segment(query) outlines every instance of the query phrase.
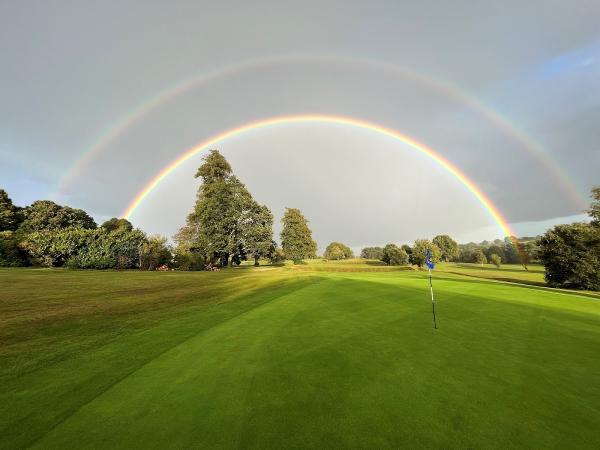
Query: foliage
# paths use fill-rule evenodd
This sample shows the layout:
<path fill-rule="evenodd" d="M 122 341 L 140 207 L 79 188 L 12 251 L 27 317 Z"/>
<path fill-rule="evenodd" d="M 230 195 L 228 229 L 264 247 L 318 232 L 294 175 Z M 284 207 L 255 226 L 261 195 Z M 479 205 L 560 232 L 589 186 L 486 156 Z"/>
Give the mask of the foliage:
<path fill-rule="evenodd" d="M 588 211 L 587 211 L 592 220 L 591 221 L 591 225 L 600 227 L 600 186 L 596 186 L 592 189 L 591 194 L 592 202 Z"/>
<path fill-rule="evenodd" d="M 122 230 L 127 231 L 133 231 L 133 226 L 131 222 L 124 218 L 118 218 L 114 217 L 104 222 L 100 227 L 108 231 Z"/>
<path fill-rule="evenodd" d="M 281 232 L 281 237 L 282 247 L 286 258 L 295 261 L 299 261 L 306 258 L 312 258 L 316 256 L 317 244 L 312 238 L 312 233 L 308 225 L 308 221 L 303 215 L 299 209 L 291 208 L 286 208 L 284 215 L 282 219 L 283 228 Z"/>
<path fill-rule="evenodd" d="M 501 266 L 502 261 L 500 256 L 497 254 L 493 253 L 490 257 L 490 261 L 492 264 L 498 268 L 502 267 Z"/>
<path fill-rule="evenodd" d="M 260 205 L 256 201 L 251 200 L 242 220 L 242 232 L 244 252 L 254 258 L 254 265 L 258 267 L 260 258 L 268 258 L 274 250 L 275 246 L 273 239 L 273 215 L 269 209 L 264 205 Z"/>
<path fill-rule="evenodd" d="M 22 244 L 24 249 L 41 264 L 51 267 L 57 267 L 66 266 L 70 268 L 88 269 L 104 269 L 113 268 L 122 269 L 139 267 L 140 251 L 146 240 L 145 234 L 139 230 L 126 231 L 120 230 L 109 232 L 101 228 L 93 230 L 80 228 L 68 228 L 61 230 L 44 230 L 30 233 Z"/>
<path fill-rule="evenodd" d="M 272 216 L 269 210 L 255 202 L 243 183 L 233 175 L 231 167 L 224 157 L 216 150 L 211 150 L 196 173 L 196 177 L 201 177 L 203 182 L 199 189 L 194 210 L 188 217 L 186 225 L 191 231 L 183 231 L 184 234 L 195 234 L 195 247 L 200 254 L 205 255 L 208 262 L 219 262 L 222 266 L 238 264 L 249 254 L 256 259 L 267 255 L 272 247 Z"/>
<path fill-rule="evenodd" d="M 383 254 L 383 247 L 379 247 L 375 246 L 377 247 L 366 247 L 361 250 L 361 252 L 360 257 L 366 259 L 375 259 L 380 260 Z"/>
<path fill-rule="evenodd" d="M 405 265 L 409 263 L 409 258 L 407 253 L 401 248 L 394 244 L 387 244 L 383 249 L 382 256 L 381 260 L 385 263 L 389 265 Z"/>
<path fill-rule="evenodd" d="M 600 290 L 600 231 L 599 227 L 583 223 L 575 223 L 568 225 L 558 225 L 544 234 L 539 241 L 539 250 L 540 258 L 545 268 L 545 279 L 550 286 L 580 289 Z"/>
<path fill-rule="evenodd" d="M 441 257 L 441 252 L 438 246 L 430 241 L 426 239 L 417 239 L 414 244 L 412 248 L 411 259 L 412 264 L 414 264 L 420 267 L 424 265 L 427 250 L 430 250 L 433 262 L 436 263 L 440 261 Z"/>
<path fill-rule="evenodd" d="M 21 209 L 15 206 L 4 189 L 0 189 L 0 232 L 7 231 L 16 231 L 22 220 Z"/>
<path fill-rule="evenodd" d="M 43 200 L 34 202 L 23 210 L 24 219 L 20 226 L 20 231 L 27 233 L 46 230 L 59 230 L 68 228 L 96 229 L 96 222 L 83 210 L 59 205 L 51 201 Z"/>
<path fill-rule="evenodd" d="M 18 236 L 12 231 L 0 231 L 0 267 L 15 267 L 24 266 L 28 264 L 27 254 L 20 248 Z"/>
<path fill-rule="evenodd" d="M 269 256 L 269 260 L 271 264 L 277 264 L 281 263 L 286 260 L 285 259 L 285 255 L 282 248 L 276 247 L 275 247 L 272 252 Z"/>
<path fill-rule="evenodd" d="M 332 242 L 327 246 L 323 256 L 327 259 L 332 260 L 339 260 L 353 258 L 354 256 L 352 250 L 347 246 L 341 243 L 337 242 Z"/>
<path fill-rule="evenodd" d="M 452 239 L 449 235 L 439 235 L 433 238 L 433 242 L 440 250 L 441 254 L 440 259 L 447 262 L 454 261 L 458 257 L 459 251 L 457 242 Z"/>
<path fill-rule="evenodd" d="M 472 255 L 473 259 L 472 262 L 475 263 L 480 264 L 482 265 L 487 263 L 487 259 L 484 252 L 480 249 L 477 249 Z"/>
<path fill-rule="evenodd" d="M 142 244 L 140 252 L 140 264 L 139 262 L 140 269 L 147 270 L 154 270 L 163 265 L 171 265 L 173 257 L 171 248 L 167 244 L 167 239 L 164 237 L 155 235 L 147 238 L 146 242 Z"/>

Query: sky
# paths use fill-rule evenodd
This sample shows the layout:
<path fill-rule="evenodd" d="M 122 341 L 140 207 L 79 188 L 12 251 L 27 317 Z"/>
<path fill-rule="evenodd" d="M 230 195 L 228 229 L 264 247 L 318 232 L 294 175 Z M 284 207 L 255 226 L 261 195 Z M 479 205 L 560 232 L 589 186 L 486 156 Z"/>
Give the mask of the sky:
<path fill-rule="evenodd" d="M 349 117 L 383 126 L 422 142 L 455 165 L 486 194 L 519 235 L 536 235 L 555 224 L 583 219 L 589 191 L 600 179 L 600 1 L 405 1 L 373 2 L 333 1 L 186 2 L 120 1 L 85 2 L 0 1 L 0 183 L 21 207 L 37 199 L 49 199 L 88 211 L 99 222 L 122 213 L 143 187 L 166 165 L 201 141 L 246 123 L 283 115 L 320 114 Z M 257 200 L 273 210 L 277 234 L 285 207 L 298 207 L 306 214 L 321 249 L 330 241 L 341 241 L 353 247 L 406 242 L 447 232 L 462 242 L 501 238 L 502 232 L 472 193 L 445 169 L 406 144 L 372 131 L 327 123 L 289 123 L 244 132 L 215 144 Z M 193 176 L 204 154 L 200 151 L 165 178 L 129 217 L 133 223 L 148 232 L 173 236 L 193 206 L 198 182 Z"/>

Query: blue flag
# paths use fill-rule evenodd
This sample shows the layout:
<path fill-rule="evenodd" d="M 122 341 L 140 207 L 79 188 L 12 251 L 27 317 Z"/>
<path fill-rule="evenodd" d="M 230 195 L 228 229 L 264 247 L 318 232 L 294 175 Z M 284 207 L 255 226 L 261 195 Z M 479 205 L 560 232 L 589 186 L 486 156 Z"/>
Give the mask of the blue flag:
<path fill-rule="evenodd" d="M 427 249 L 426 254 L 425 263 L 430 270 L 434 269 L 434 264 L 433 260 L 432 255 L 429 249 Z"/>

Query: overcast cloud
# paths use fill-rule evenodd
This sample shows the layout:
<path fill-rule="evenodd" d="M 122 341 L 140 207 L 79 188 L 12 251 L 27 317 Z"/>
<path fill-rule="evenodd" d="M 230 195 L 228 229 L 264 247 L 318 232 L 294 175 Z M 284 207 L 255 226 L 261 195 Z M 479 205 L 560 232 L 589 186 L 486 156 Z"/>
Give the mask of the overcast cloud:
<path fill-rule="evenodd" d="M 25 205 L 35 199 L 53 198 L 88 211 L 99 220 L 120 214 L 150 177 L 189 147 L 219 132 L 247 122 L 283 114 L 318 113 L 351 116 L 390 127 L 426 143 L 463 170 L 491 198 L 520 234 L 536 234 L 557 221 L 580 219 L 590 187 L 600 183 L 600 3 L 596 1 L 298 2 L 39 2 L 0 2 L 0 183 L 18 204 Z M 296 124 L 252 131 L 217 144 L 258 200 L 270 206 L 278 221 L 285 206 L 302 208 L 310 220 L 321 248 L 333 239 L 354 246 L 402 242 L 447 231 L 462 241 L 500 238 L 501 233 L 471 194 L 450 175 L 410 147 L 369 131 L 322 124 Z M 131 220 L 145 230 L 172 236 L 193 204 L 197 181 L 192 177 L 202 155 L 177 168 L 136 211 Z M 62 196 L 57 197 L 58 186 L 78 158 L 102 138 L 103 134 L 145 101 L 185 80 L 217 72 L 233 65 L 238 68 L 204 80 L 143 115 L 107 144 Z M 480 111 L 490 109 L 530 137 L 543 152 L 542 158 Z M 568 184 L 556 177 L 551 167 L 559 167 Z M 474 109 L 469 96 L 484 106 Z"/>

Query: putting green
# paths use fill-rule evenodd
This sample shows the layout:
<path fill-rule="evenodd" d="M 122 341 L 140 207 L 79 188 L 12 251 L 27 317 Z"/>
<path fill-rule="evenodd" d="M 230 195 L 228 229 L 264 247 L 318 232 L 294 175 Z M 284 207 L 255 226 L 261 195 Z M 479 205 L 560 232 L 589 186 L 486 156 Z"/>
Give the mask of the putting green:
<path fill-rule="evenodd" d="M 81 272 L 26 270 L 0 270 L 2 327 L 0 444 L 4 447 L 87 448 L 175 447 L 180 448 L 323 448 L 340 447 L 373 448 L 393 447 L 426 448 L 600 448 L 600 303 L 597 299 L 437 271 L 435 281 L 439 329 L 433 331 L 426 273 L 410 271 L 380 272 L 317 270 L 298 270 L 291 268 L 242 269 L 210 273 Z"/>

